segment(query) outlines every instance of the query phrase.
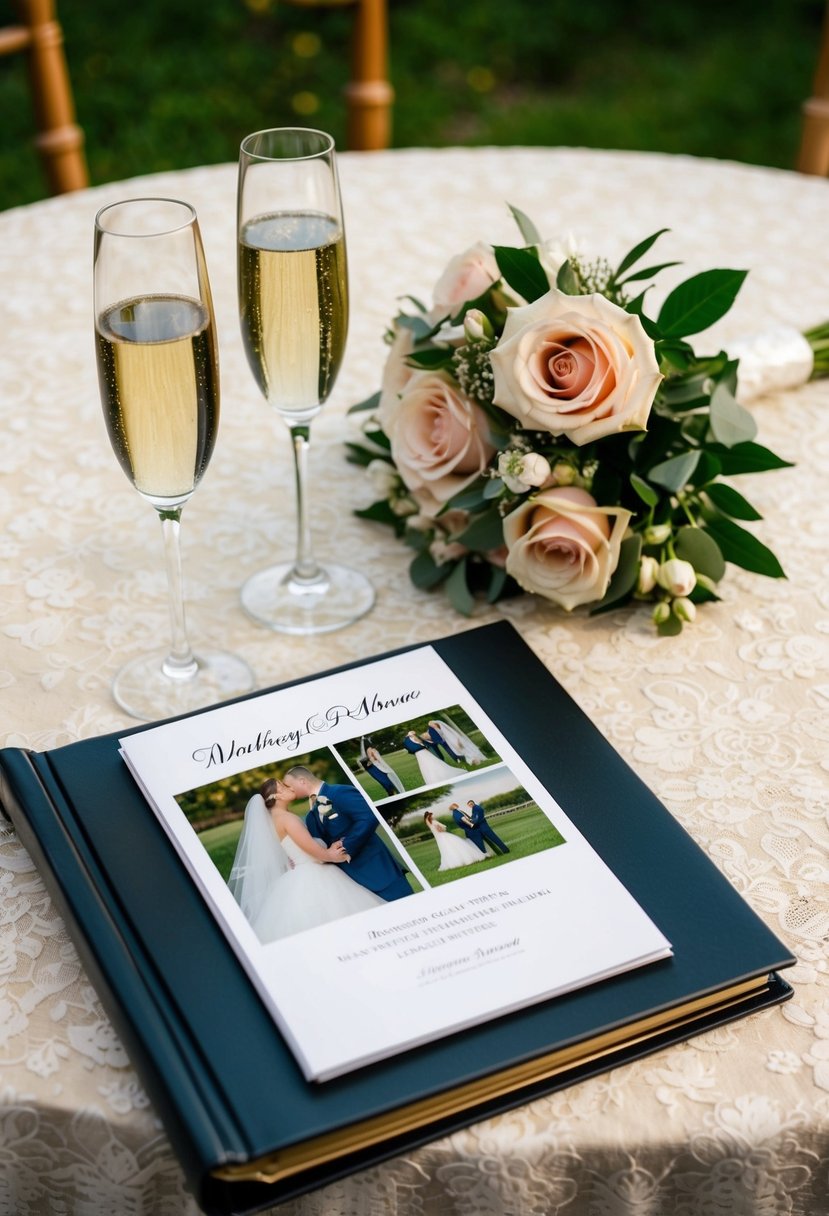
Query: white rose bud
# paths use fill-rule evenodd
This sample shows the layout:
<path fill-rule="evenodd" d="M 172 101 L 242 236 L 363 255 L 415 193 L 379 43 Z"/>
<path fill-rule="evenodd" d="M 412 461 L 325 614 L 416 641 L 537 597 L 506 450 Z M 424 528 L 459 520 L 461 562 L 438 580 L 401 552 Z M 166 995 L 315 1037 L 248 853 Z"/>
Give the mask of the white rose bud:
<path fill-rule="evenodd" d="M 493 327 L 487 316 L 480 309 L 470 309 L 465 315 L 463 325 L 465 336 L 469 342 L 480 342 L 492 339 L 494 335 Z"/>
<path fill-rule="evenodd" d="M 715 595 L 717 591 L 717 583 L 713 579 L 706 575 L 701 573 L 697 573 L 696 577 L 698 585 Z"/>
<path fill-rule="evenodd" d="M 399 517 L 405 517 L 415 515 L 418 511 L 418 506 L 414 499 L 404 494 L 403 496 L 391 499 L 389 504 L 393 513 Z"/>
<path fill-rule="evenodd" d="M 665 622 L 670 617 L 670 606 L 664 602 L 659 602 L 655 607 L 652 613 L 652 619 L 654 624 L 659 625 Z"/>
<path fill-rule="evenodd" d="M 382 498 L 389 498 L 398 484 L 399 478 L 394 468 L 387 460 L 375 459 L 368 464 L 366 471 L 375 493 Z"/>
<path fill-rule="evenodd" d="M 671 536 L 672 530 L 670 524 L 661 524 L 657 525 L 652 525 L 644 530 L 643 538 L 645 545 L 657 545 L 664 544 Z"/>
<path fill-rule="evenodd" d="M 680 620 L 690 623 L 694 621 L 696 617 L 696 606 L 692 601 L 685 597 L 675 598 L 672 604 L 672 610 L 675 616 Z"/>
<path fill-rule="evenodd" d="M 659 585 L 669 592 L 672 596 L 681 597 L 687 596 L 693 589 L 696 583 L 696 574 L 692 565 L 686 561 L 674 558 L 662 563 L 659 568 L 657 579 Z"/>
<path fill-rule="evenodd" d="M 540 487 L 549 479 L 551 472 L 549 461 L 542 454 L 530 452 L 523 457 L 520 476 L 522 481 L 531 487 Z"/>
<path fill-rule="evenodd" d="M 656 585 L 659 568 L 659 564 L 655 558 L 646 555 L 641 558 L 637 581 L 637 592 L 641 595 L 646 595 L 650 593 Z"/>

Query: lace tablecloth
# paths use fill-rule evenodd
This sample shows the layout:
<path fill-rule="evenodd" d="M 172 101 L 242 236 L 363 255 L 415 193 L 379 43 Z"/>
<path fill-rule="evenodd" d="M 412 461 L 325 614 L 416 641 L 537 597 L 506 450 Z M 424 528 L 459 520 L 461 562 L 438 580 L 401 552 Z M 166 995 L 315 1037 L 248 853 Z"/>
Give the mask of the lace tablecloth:
<path fill-rule="evenodd" d="M 246 576 L 292 543 L 291 472 L 287 437 L 259 398 L 243 356 L 235 312 L 235 167 L 216 166 L 111 185 L 0 214 L 0 743 L 44 749 L 127 725 L 109 696 L 109 680 L 119 663 L 167 632 L 167 613 L 159 526 L 117 468 L 100 415 L 91 330 L 91 219 L 99 206 L 118 197 L 156 192 L 192 200 L 200 213 L 220 325 L 224 414 L 216 456 L 184 517 L 183 540 L 191 633 L 243 653 L 265 685 L 379 651 L 470 627 L 441 598 L 411 588 L 405 552 L 383 528 L 356 520 L 349 508 L 370 502 L 369 489 L 343 457 L 347 405 L 376 388 L 384 355 L 381 337 L 399 294 L 428 295 L 447 258 L 477 240 L 517 244 L 507 200 L 531 215 L 546 236 L 575 233 L 586 248 L 616 261 L 635 241 L 666 225 L 658 260 L 685 262 L 665 275 L 663 291 L 688 273 L 717 265 L 751 269 L 735 308 L 697 348 L 711 348 L 777 320 L 805 327 L 829 317 L 829 183 L 781 172 L 680 157 L 568 150 L 478 149 L 344 155 L 341 166 L 350 248 L 353 318 L 347 358 L 332 402 L 314 429 L 312 516 L 321 552 L 347 553 L 371 575 L 379 591 L 374 613 L 353 628 L 315 640 L 281 638 L 253 625 L 238 608 L 238 588 Z M 829 1032 L 827 807 L 829 795 L 829 385 L 826 381 L 756 403 L 761 440 L 797 467 L 742 480 L 765 519 L 756 531 L 781 557 L 789 580 L 774 581 L 731 569 L 720 603 L 706 606 L 678 639 L 655 638 L 646 608 L 594 618 L 521 599 L 481 614 L 480 622 L 504 614 L 797 958 L 794 1001 L 474 1127 L 278 1209 L 285 1216 L 490 1216 L 716 1216 L 826 1213 L 829 1184 Z M 0 830 L 0 1216 L 195 1214 L 163 1133 L 31 863 L 12 832 Z"/>

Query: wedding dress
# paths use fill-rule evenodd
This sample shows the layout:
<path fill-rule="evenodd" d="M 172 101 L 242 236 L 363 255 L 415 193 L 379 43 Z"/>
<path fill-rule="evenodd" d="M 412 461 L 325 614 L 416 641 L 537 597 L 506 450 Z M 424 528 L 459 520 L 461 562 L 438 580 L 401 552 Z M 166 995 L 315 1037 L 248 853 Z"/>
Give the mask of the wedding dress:
<path fill-rule="evenodd" d="M 317 861 L 289 836 L 280 841 L 261 795 L 255 795 L 246 808 L 245 821 L 228 883 L 231 891 L 262 942 L 266 943 L 336 919 L 383 905 L 385 901 L 349 877 L 346 863 L 325 863 Z"/>
<path fill-rule="evenodd" d="M 434 821 L 428 825 L 435 839 L 440 855 L 440 863 L 438 870 L 443 871 L 473 864 L 485 860 L 486 856 L 472 841 L 465 837 L 457 835 Z"/>
<path fill-rule="evenodd" d="M 435 755 L 425 747 L 415 752 L 417 763 L 425 783 L 435 783 L 444 781 L 448 778 L 455 780 L 462 771 L 449 765 Z"/>
<path fill-rule="evenodd" d="M 475 765 L 482 763 L 485 759 L 485 755 L 469 737 L 462 732 L 452 723 L 440 720 L 435 720 L 440 733 L 452 751 L 459 755 L 468 763 Z"/>
<path fill-rule="evenodd" d="M 365 753 L 360 757 L 367 763 L 374 765 L 385 774 L 398 793 L 404 793 L 404 785 L 394 769 L 382 757 L 375 749 L 372 749 L 374 753 L 373 757 Z"/>

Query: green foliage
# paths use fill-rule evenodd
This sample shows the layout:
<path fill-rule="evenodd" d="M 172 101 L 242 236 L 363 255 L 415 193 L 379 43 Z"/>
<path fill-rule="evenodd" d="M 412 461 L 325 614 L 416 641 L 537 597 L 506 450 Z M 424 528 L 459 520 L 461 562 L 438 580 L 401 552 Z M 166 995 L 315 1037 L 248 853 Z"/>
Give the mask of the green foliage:
<path fill-rule="evenodd" d="M 453 11 L 449 38 L 444 0 L 390 4 L 391 77 L 395 88 L 394 139 L 396 146 L 474 144 L 562 145 L 681 152 L 791 168 L 796 154 L 802 100 L 810 94 L 824 4 L 819 0 L 781 0 L 763 5 L 760 20 L 754 0 L 733 0 L 706 19 L 697 2 L 657 6 L 649 0 L 632 0 L 622 8 L 611 0 L 590 0 L 575 7 L 564 0 L 547 0 L 540 20 L 538 0 L 511 0 L 507 7 L 488 0 Z M 302 122 L 329 130 L 344 145 L 345 109 L 341 93 L 346 82 L 352 10 L 340 6 L 303 8 L 268 0 L 214 0 L 203 6 L 176 0 L 148 0 L 132 6 L 109 0 L 86 4 L 59 3 L 79 120 L 85 131 L 92 178 L 97 183 L 160 170 L 235 160 L 242 135 L 265 126 Z M 44 196 L 44 186 L 31 140 L 32 121 L 22 56 L 0 60 L 0 209 Z"/>

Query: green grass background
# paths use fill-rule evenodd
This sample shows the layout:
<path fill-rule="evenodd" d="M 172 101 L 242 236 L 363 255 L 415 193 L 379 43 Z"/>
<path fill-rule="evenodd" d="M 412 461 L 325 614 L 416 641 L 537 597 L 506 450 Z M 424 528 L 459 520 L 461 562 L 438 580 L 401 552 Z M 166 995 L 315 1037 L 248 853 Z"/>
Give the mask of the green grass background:
<path fill-rule="evenodd" d="M 415 755 L 401 748 L 391 752 L 383 752 L 382 757 L 396 772 L 406 791 L 416 790 L 425 784 Z M 357 782 L 374 802 L 397 795 L 389 795 L 370 774 L 354 769 L 353 774 Z M 458 778 L 469 772 L 481 772 L 499 762 L 499 757 L 493 753 L 482 763 L 475 766 L 467 764 L 463 761 L 452 761 L 442 754 L 441 759 L 456 771 Z M 488 746 L 481 731 L 475 730 L 468 734 L 473 743 L 482 748 Z M 448 776 L 444 779 L 448 782 L 453 779 Z"/>
<path fill-rule="evenodd" d="M 661 5 L 645 0 L 480 0 L 468 5 L 447 5 L 444 0 L 390 0 L 391 77 L 397 94 L 393 141 L 396 146 L 475 144 L 563 145 L 679 152 L 792 168 L 799 139 L 801 102 L 811 94 L 825 0 L 684 0 Z M 146 0 L 127 6 L 120 0 L 58 0 L 80 124 L 85 128 L 93 184 L 166 169 L 235 160 L 242 136 L 261 127 L 298 123 L 326 128 L 343 144 L 345 119 L 341 90 L 346 81 L 351 15 L 346 8 L 297 8 L 276 0 Z M 22 56 L 0 60 L 0 209 L 42 197 L 45 191 L 36 154 L 30 145 L 31 115 Z M 11 0 L 0 0 L 0 25 L 12 20 Z"/>
<path fill-rule="evenodd" d="M 430 886 L 437 886 L 512 862 L 563 843 L 564 838 L 535 804 L 487 819 L 491 827 L 510 849 L 510 854 L 499 854 L 475 864 L 442 872 L 437 871 L 440 861 L 437 845 L 432 837 L 406 844 L 408 852 Z M 441 816 L 441 821 L 456 834 L 460 834 L 454 823 Z"/>

